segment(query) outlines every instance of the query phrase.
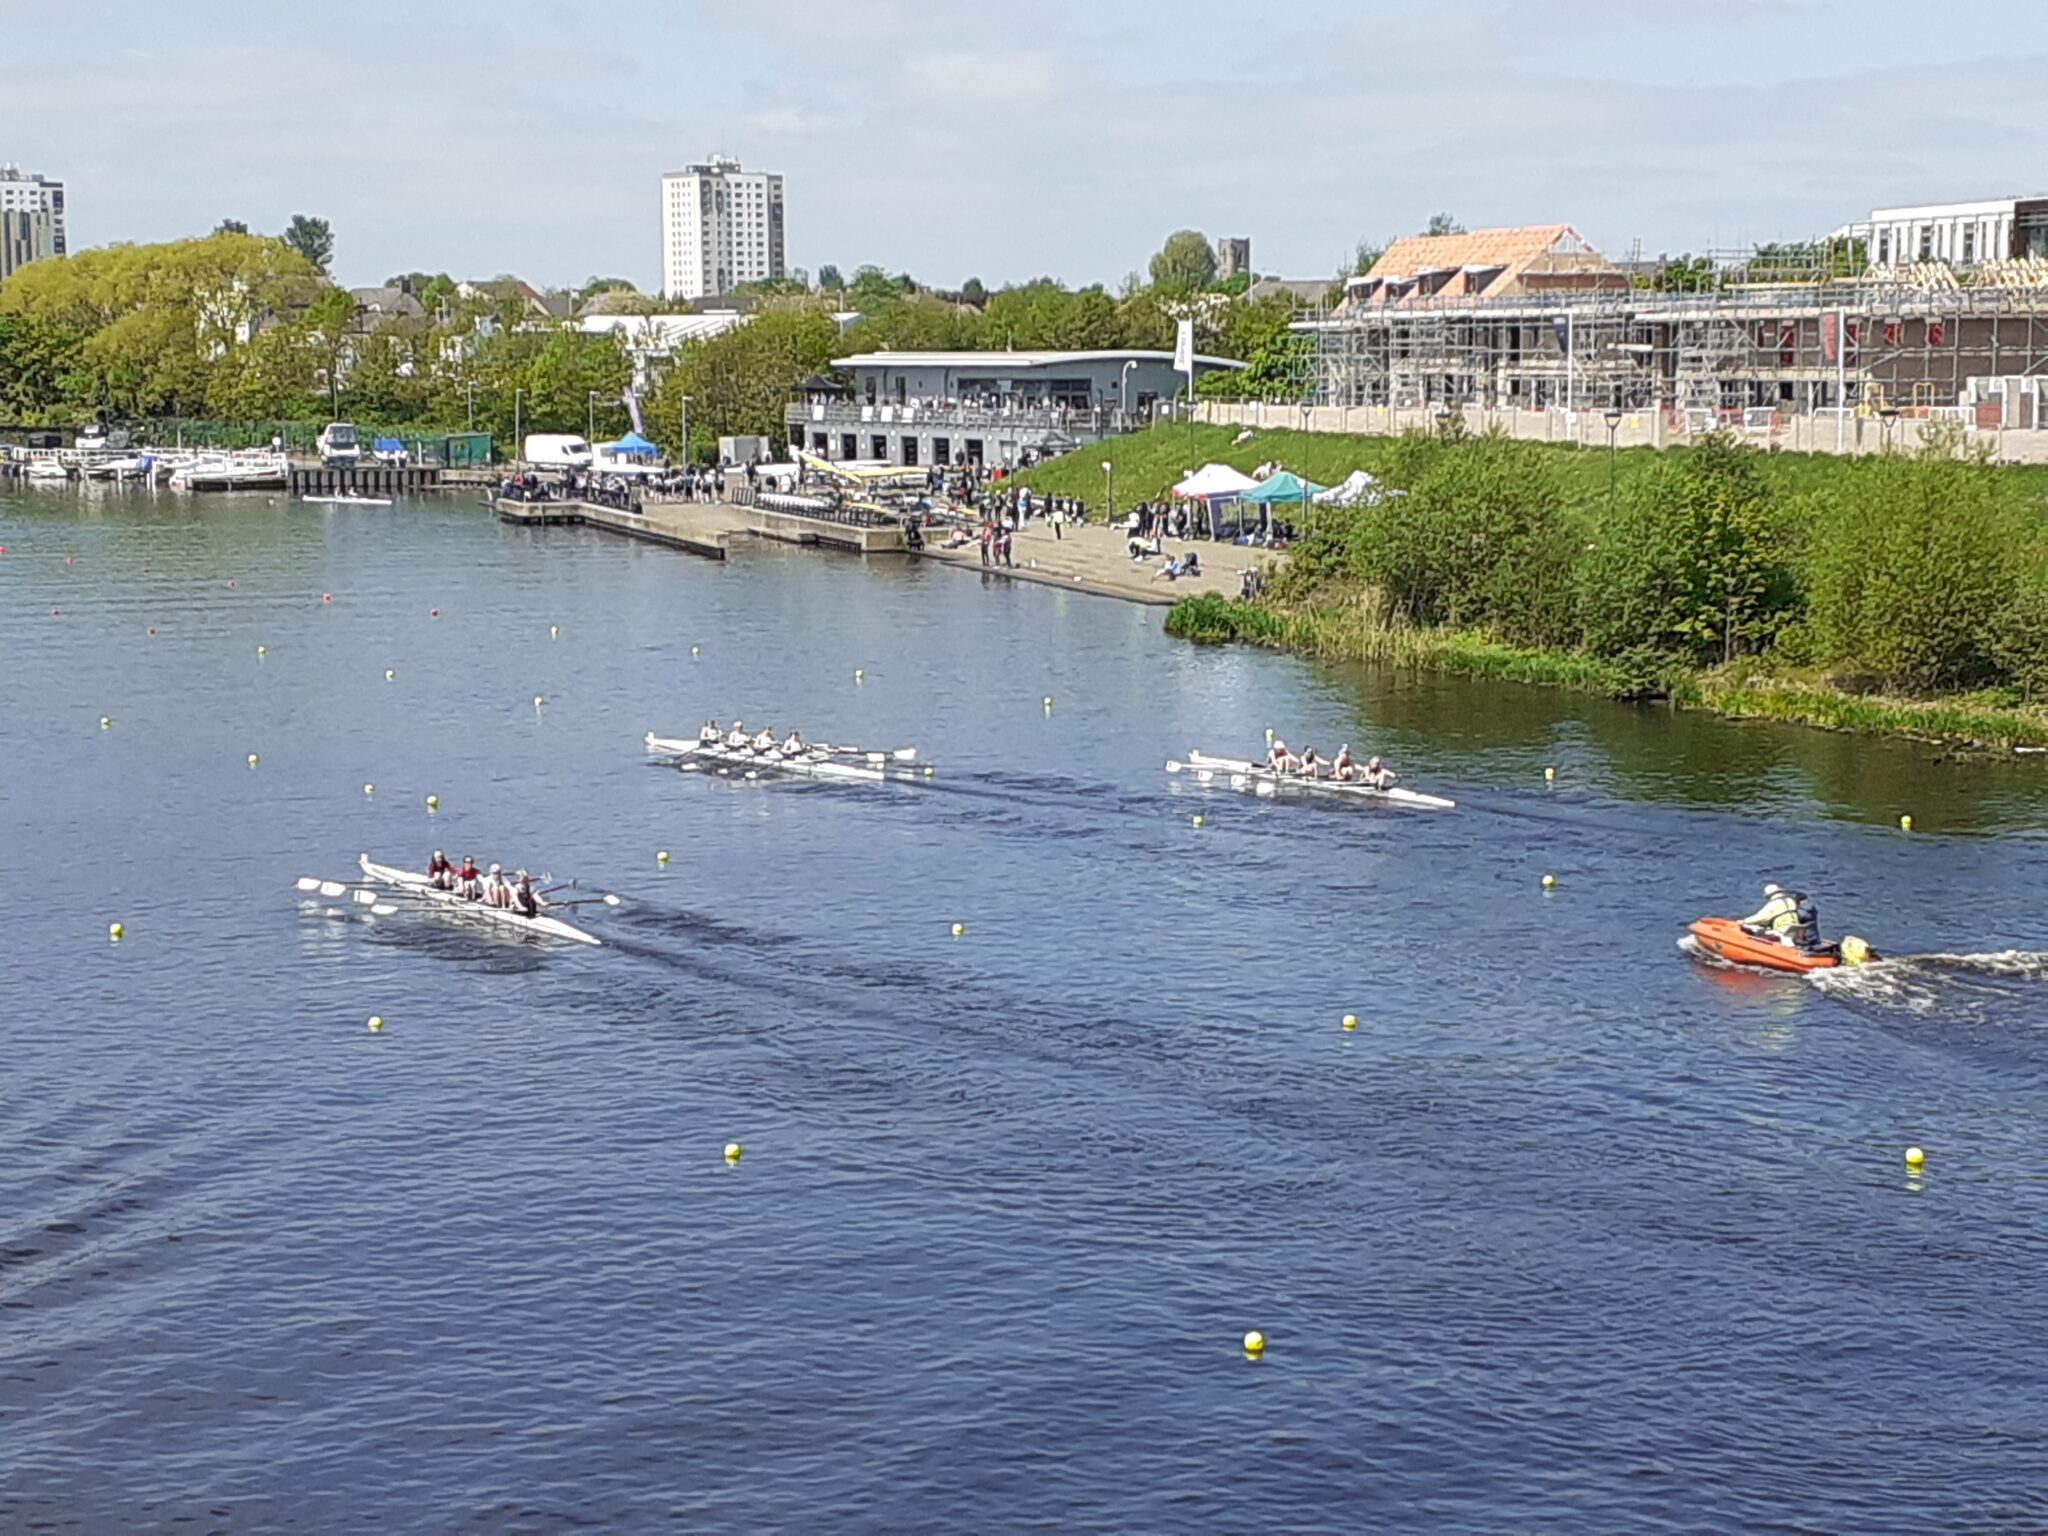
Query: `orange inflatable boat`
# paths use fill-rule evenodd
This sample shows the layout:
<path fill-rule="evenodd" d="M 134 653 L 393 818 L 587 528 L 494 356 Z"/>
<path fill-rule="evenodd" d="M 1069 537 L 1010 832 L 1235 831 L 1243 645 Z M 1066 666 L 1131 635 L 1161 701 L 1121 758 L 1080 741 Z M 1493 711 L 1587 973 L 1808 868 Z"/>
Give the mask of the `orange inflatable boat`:
<path fill-rule="evenodd" d="M 1709 917 L 1691 923 L 1689 931 L 1702 950 L 1728 962 L 1796 973 L 1866 963 L 1881 957 L 1863 941 L 1850 935 L 1838 943 L 1807 950 L 1787 945 L 1770 936 L 1754 934 L 1732 919 Z"/>

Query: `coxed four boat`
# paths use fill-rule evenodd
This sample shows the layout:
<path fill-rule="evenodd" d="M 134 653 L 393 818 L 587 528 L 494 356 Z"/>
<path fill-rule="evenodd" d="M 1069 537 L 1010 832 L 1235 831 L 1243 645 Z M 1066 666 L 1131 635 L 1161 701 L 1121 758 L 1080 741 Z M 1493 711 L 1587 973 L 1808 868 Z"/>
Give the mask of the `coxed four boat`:
<path fill-rule="evenodd" d="M 1202 785 L 1220 783 L 1234 790 L 1270 797 L 1283 792 L 1380 802 L 1413 808 L 1447 810 L 1455 808 L 1455 800 L 1395 786 L 1382 789 L 1365 783 L 1278 773 L 1255 762 L 1190 751 L 1186 760 L 1168 760 L 1164 770 L 1170 774 L 1186 774 Z"/>
<path fill-rule="evenodd" d="M 434 886 L 427 875 L 411 870 L 375 863 L 365 854 L 359 856 L 359 865 L 366 879 L 418 898 L 434 908 L 522 932 L 596 946 L 603 944 L 599 937 L 545 912 L 530 917 L 509 908 L 495 907 Z"/>
<path fill-rule="evenodd" d="M 892 776 L 887 766 L 892 762 L 908 762 L 916 755 L 913 747 L 885 753 L 850 748 L 810 747 L 798 756 L 786 756 L 778 746 L 763 752 L 688 739 L 664 737 L 650 731 L 645 738 L 647 750 L 682 760 L 687 764 L 711 766 L 749 776 L 761 773 L 787 774 L 841 782 L 883 782 Z M 895 777 L 908 777 L 900 771 Z"/>

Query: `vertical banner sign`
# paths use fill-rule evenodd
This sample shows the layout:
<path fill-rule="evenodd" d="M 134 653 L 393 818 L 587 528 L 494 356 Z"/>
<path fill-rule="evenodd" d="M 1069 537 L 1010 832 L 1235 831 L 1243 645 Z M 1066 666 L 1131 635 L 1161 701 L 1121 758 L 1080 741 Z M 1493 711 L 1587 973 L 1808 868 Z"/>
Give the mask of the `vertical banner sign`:
<path fill-rule="evenodd" d="M 1835 365 L 1840 353 L 1839 314 L 1825 314 L 1821 319 L 1823 356 L 1826 363 Z"/>
<path fill-rule="evenodd" d="M 1191 318 L 1183 318 L 1177 322 L 1176 340 L 1173 366 L 1176 371 L 1192 374 L 1194 362 L 1194 326 Z"/>

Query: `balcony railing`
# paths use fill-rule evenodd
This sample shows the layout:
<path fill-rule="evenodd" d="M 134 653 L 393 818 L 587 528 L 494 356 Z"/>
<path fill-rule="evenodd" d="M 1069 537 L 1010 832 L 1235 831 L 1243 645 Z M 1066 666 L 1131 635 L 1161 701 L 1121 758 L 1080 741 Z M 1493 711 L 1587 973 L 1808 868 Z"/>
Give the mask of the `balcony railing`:
<path fill-rule="evenodd" d="M 792 402 L 786 413 L 787 422 L 835 429 L 880 428 L 957 433 L 965 432 L 1038 431 L 1061 434 L 1106 436 L 1136 430 L 1150 420 L 1151 410 L 1127 412 L 1114 406 L 1078 407 L 926 401 L 859 403 L 813 401 Z"/>

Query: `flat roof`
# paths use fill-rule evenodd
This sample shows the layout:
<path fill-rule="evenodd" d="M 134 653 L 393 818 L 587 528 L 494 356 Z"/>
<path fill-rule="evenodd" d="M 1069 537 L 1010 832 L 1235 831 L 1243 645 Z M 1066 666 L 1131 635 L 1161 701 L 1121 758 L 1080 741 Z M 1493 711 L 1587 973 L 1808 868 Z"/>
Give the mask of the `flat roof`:
<path fill-rule="evenodd" d="M 1133 349 L 1083 351 L 881 351 L 859 354 L 833 360 L 833 368 L 901 368 L 924 367 L 996 370 L 1006 368 L 1021 370 L 1096 362 L 1151 361 L 1172 365 L 1175 355 L 1168 351 Z M 1196 354 L 1195 362 L 1215 368 L 1243 368 L 1244 363 L 1216 356 Z"/>

